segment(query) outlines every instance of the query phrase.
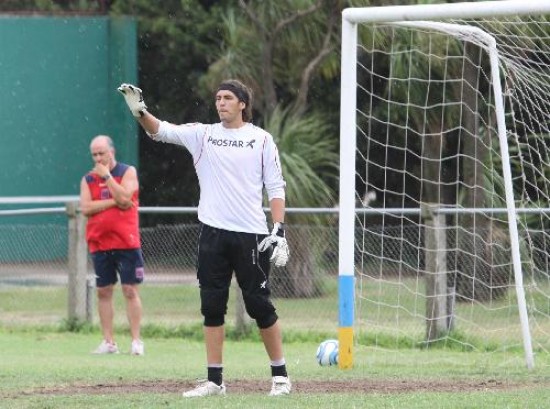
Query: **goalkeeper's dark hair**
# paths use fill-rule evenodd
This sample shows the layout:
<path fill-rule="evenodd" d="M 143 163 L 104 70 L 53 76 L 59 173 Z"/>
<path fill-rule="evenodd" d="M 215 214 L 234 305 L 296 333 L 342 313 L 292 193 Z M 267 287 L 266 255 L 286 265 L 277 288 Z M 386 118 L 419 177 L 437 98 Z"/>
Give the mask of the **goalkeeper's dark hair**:
<path fill-rule="evenodd" d="M 252 111 L 253 97 L 252 90 L 239 80 L 233 79 L 223 80 L 216 91 L 225 90 L 231 91 L 234 95 L 235 94 L 240 101 L 245 103 L 245 107 L 242 114 L 243 121 L 248 122 L 252 122 Z"/>

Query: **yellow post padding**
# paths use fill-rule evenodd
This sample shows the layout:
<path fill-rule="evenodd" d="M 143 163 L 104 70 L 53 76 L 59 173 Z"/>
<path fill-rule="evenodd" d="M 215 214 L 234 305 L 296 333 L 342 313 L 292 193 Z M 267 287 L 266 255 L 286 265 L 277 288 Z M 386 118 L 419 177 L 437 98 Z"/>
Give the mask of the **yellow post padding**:
<path fill-rule="evenodd" d="M 353 327 L 340 327 L 338 330 L 338 339 L 339 343 L 338 360 L 338 365 L 340 369 L 348 369 L 352 368 L 353 364 Z"/>

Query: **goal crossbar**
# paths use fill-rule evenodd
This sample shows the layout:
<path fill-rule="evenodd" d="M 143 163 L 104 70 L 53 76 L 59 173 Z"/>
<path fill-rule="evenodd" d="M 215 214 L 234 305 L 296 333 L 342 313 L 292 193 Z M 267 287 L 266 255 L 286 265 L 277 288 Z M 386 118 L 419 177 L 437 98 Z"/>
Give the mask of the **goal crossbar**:
<path fill-rule="evenodd" d="M 504 0 L 498 1 L 469 2 L 402 6 L 389 6 L 362 8 L 346 8 L 342 14 L 343 21 L 353 24 L 378 22 L 383 23 L 403 21 L 431 20 L 453 18 L 474 18 L 524 15 L 537 14 L 546 14 L 550 12 L 550 3 L 546 0 Z"/>

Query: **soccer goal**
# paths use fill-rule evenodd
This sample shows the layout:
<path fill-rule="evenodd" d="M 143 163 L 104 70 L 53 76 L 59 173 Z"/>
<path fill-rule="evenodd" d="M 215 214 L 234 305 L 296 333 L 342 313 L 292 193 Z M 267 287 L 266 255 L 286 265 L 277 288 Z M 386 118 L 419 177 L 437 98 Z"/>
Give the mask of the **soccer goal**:
<path fill-rule="evenodd" d="M 340 368 L 353 366 L 353 348 L 363 344 L 373 348 L 428 347 L 442 346 L 497 354 L 534 368 L 534 351 L 548 352 L 550 344 L 550 0 L 509 0 L 430 5 L 353 8 L 343 10 L 340 138 L 339 311 Z"/>

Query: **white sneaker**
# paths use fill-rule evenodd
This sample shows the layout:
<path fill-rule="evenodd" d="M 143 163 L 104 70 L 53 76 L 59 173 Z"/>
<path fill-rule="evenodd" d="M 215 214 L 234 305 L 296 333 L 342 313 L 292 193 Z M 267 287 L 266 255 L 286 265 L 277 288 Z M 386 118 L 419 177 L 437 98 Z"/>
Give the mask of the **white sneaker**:
<path fill-rule="evenodd" d="M 289 377 L 277 376 L 272 377 L 272 387 L 269 396 L 277 396 L 286 395 L 290 394 L 291 388 L 291 383 Z"/>
<path fill-rule="evenodd" d="M 116 343 L 112 343 L 108 342 L 104 339 L 99 346 L 91 353 L 94 354 L 118 354 L 119 350 Z"/>
<path fill-rule="evenodd" d="M 140 340 L 133 340 L 131 344 L 131 355 L 135 355 L 139 356 L 144 355 L 144 343 Z"/>
<path fill-rule="evenodd" d="M 226 388 L 224 384 L 219 386 L 213 382 L 207 380 L 205 381 L 201 381 L 198 386 L 193 389 L 182 394 L 183 397 L 199 397 L 219 395 L 226 395 Z"/>

